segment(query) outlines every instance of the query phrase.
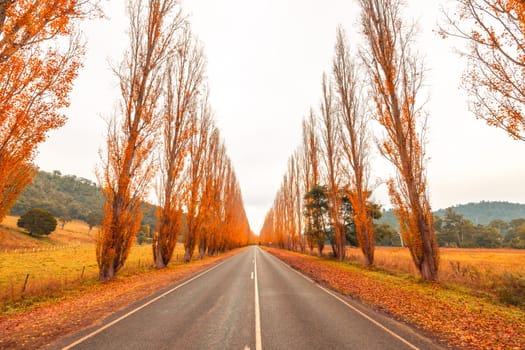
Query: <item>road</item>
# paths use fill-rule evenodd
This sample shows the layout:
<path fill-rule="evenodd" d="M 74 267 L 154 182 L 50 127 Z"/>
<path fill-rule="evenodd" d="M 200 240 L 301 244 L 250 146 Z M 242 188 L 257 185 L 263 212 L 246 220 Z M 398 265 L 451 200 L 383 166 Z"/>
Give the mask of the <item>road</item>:
<path fill-rule="evenodd" d="M 107 320 L 103 326 L 74 335 L 50 346 L 54 349 L 157 349 L 235 349 L 244 350 L 291 349 L 295 350 L 326 349 L 438 349 L 436 345 L 407 327 L 314 283 L 258 247 L 251 247 L 208 270 L 148 301 L 138 307 L 131 308 Z"/>

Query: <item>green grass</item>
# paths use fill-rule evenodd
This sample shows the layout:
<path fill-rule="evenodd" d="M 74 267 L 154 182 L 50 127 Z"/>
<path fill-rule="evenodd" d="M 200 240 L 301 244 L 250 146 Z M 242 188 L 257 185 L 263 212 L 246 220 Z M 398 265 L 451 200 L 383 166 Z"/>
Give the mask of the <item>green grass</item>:
<path fill-rule="evenodd" d="M 8 252 L 0 252 L 0 303 L 3 303 L 3 309 L 9 308 L 11 303 L 18 303 L 24 298 L 24 304 L 30 304 L 40 298 L 47 298 L 61 293 L 71 289 L 80 288 L 84 285 L 94 283 L 98 277 L 98 269 L 94 244 L 83 244 L 75 247 L 46 251 L 20 253 Z M 150 244 L 140 246 L 138 245 L 133 246 L 123 269 L 119 272 L 119 276 L 125 276 L 153 268 L 152 249 Z M 173 255 L 172 264 L 181 263 L 183 255 L 183 247 L 179 245 Z M 27 275 L 29 275 L 25 289 L 24 285 Z"/>

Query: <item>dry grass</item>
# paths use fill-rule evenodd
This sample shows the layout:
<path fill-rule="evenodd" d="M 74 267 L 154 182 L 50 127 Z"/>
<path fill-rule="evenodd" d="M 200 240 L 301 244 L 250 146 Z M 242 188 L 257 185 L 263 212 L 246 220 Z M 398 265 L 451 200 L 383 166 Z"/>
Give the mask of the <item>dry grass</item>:
<path fill-rule="evenodd" d="M 489 293 L 504 302 L 516 305 L 525 305 L 525 250 L 509 249 L 476 249 L 440 248 L 440 283 L 469 287 L 476 293 Z M 375 265 L 379 268 L 398 273 L 418 274 L 407 248 L 377 247 L 375 253 Z M 349 260 L 365 263 L 359 248 L 347 248 L 347 255 Z"/>
<path fill-rule="evenodd" d="M 67 223 L 62 230 L 60 223 L 57 227 L 57 229 L 48 236 L 34 237 L 28 235 L 16 225 L 18 217 L 11 216 L 7 216 L 2 222 L 0 226 L 0 251 L 6 252 L 15 250 L 18 252 L 22 250 L 31 251 L 35 249 L 40 249 L 53 248 L 59 246 L 64 246 L 77 245 L 87 243 L 93 243 L 98 230 L 96 227 L 90 231 L 88 226 L 85 222 L 76 220 Z"/>
<path fill-rule="evenodd" d="M 48 237 L 32 237 L 20 232 L 16 228 L 17 217 L 7 217 L 2 223 L 5 237 L 0 246 L 0 306 L 5 312 L 12 308 L 17 309 L 22 302 L 22 307 L 33 302 L 33 299 L 45 298 L 80 286 L 87 283 L 93 283 L 98 278 L 98 268 L 96 260 L 94 238 L 97 232 L 96 228 L 89 232 L 89 227 L 84 222 L 78 221 L 67 223 L 63 229 L 59 228 Z M 119 276 L 124 276 L 149 270 L 153 268 L 152 248 L 150 244 L 133 246 L 123 269 L 119 272 Z M 182 245 L 178 245 L 174 253 L 171 265 L 181 264 L 184 252 Z"/>
<path fill-rule="evenodd" d="M 482 274 L 494 274 L 499 275 L 507 273 L 525 272 L 525 250 L 507 249 L 472 249 L 450 248 L 440 248 L 440 276 L 442 281 L 451 281 L 458 276 L 458 265 L 460 270 L 464 267 L 470 267 L 478 271 Z M 418 273 L 413 263 L 409 252 L 407 248 L 388 247 L 377 247 L 375 251 L 375 262 L 376 266 L 389 270 L 414 274 Z M 360 248 L 347 248 L 347 255 L 349 260 L 364 262 Z"/>
<path fill-rule="evenodd" d="M 24 299 L 38 297 L 47 297 L 68 288 L 74 288 L 84 283 L 91 283 L 98 278 L 98 267 L 96 261 L 94 244 L 84 244 L 75 247 L 53 250 L 22 253 L 0 253 L 0 303 L 4 304 L 4 309 L 13 303 Z M 124 276 L 148 270 L 153 269 L 152 251 L 150 245 L 135 245 L 132 249 L 123 269 L 119 272 L 119 276 Z M 182 263 L 183 247 L 178 247 L 174 255 L 172 265 Z"/>
<path fill-rule="evenodd" d="M 525 250 L 511 249 L 440 248 L 439 282 L 452 287 L 466 287 L 473 294 L 487 297 L 491 299 L 509 304 L 525 307 Z M 375 267 L 387 271 L 398 274 L 408 274 L 414 276 L 420 276 L 412 261 L 408 248 L 392 247 L 376 247 L 374 262 Z M 347 247 L 347 260 L 360 265 L 364 265 L 364 258 L 359 248 Z M 328 257 L 332 255 L 331 246 L 324 246 L 323 255 Z M 316 249 L 312 254 L 318 254 Z"/>

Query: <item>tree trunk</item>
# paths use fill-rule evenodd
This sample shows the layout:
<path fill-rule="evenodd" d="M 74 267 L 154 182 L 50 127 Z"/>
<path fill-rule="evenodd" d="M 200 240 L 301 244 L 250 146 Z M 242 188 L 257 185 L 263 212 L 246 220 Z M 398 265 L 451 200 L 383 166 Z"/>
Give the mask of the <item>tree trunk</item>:
<path fill-rule="evenodd" d="M 185 249 L 184 262 L 188 263 L 189 262 L 191 261 L 193 253 L 193 249 L 189 247 L 186 247 Z"/>
<path fill-rule="evenodd" d="M 205 241 L 202 241 L 200 245 L 199 246 L 199 259 L 203 260 L 202 259 L 204 258 L 206 251 L 206 245 Z"/>
<path fill-rule="evenodd" d="M 423 247 L 421 261 L 419 268 L 422 278 L 426 280 L 433 281 L 437 281 L 438 277 L 438 248 L 435 236 L 431 233 L 432 228 L 429 224 L 425 217 L 422 213 L 417 213 L 419 214 L 418 221 L 422 239 L 422 245 Z"/>
<path fill-rule="evenodd" d="M 113 279 L 115 275 L 115 271 L 113 262 L 111 262 L 111 263 L 99 269 L 99 281 L 105 282 L 109 281 Z"/>
<path fill-rule="evenodd" d="M 154 243 L 155 268 L 160 269 L 167 267 L 162 256 L 162 251 L 161 246 L 158 241 Z"/>

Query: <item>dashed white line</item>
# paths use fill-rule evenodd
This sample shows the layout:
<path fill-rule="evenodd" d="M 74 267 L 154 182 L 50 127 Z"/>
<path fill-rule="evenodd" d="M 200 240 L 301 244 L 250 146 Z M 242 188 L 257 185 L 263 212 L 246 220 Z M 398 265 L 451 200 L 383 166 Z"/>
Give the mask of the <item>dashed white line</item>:
<path fill-rule="evenodd" d="M 257 272 L 256 253 L 255 251 L 254 258 L 254 273 L 253 273 L 255 277 L 254 279 L 255 297 L 255 328 L 256 342 L 255 347 L 256 345 L 256 350 L 262 350 L 261 331 L 260 313 L 259 298 L 258 285 Z"/>

